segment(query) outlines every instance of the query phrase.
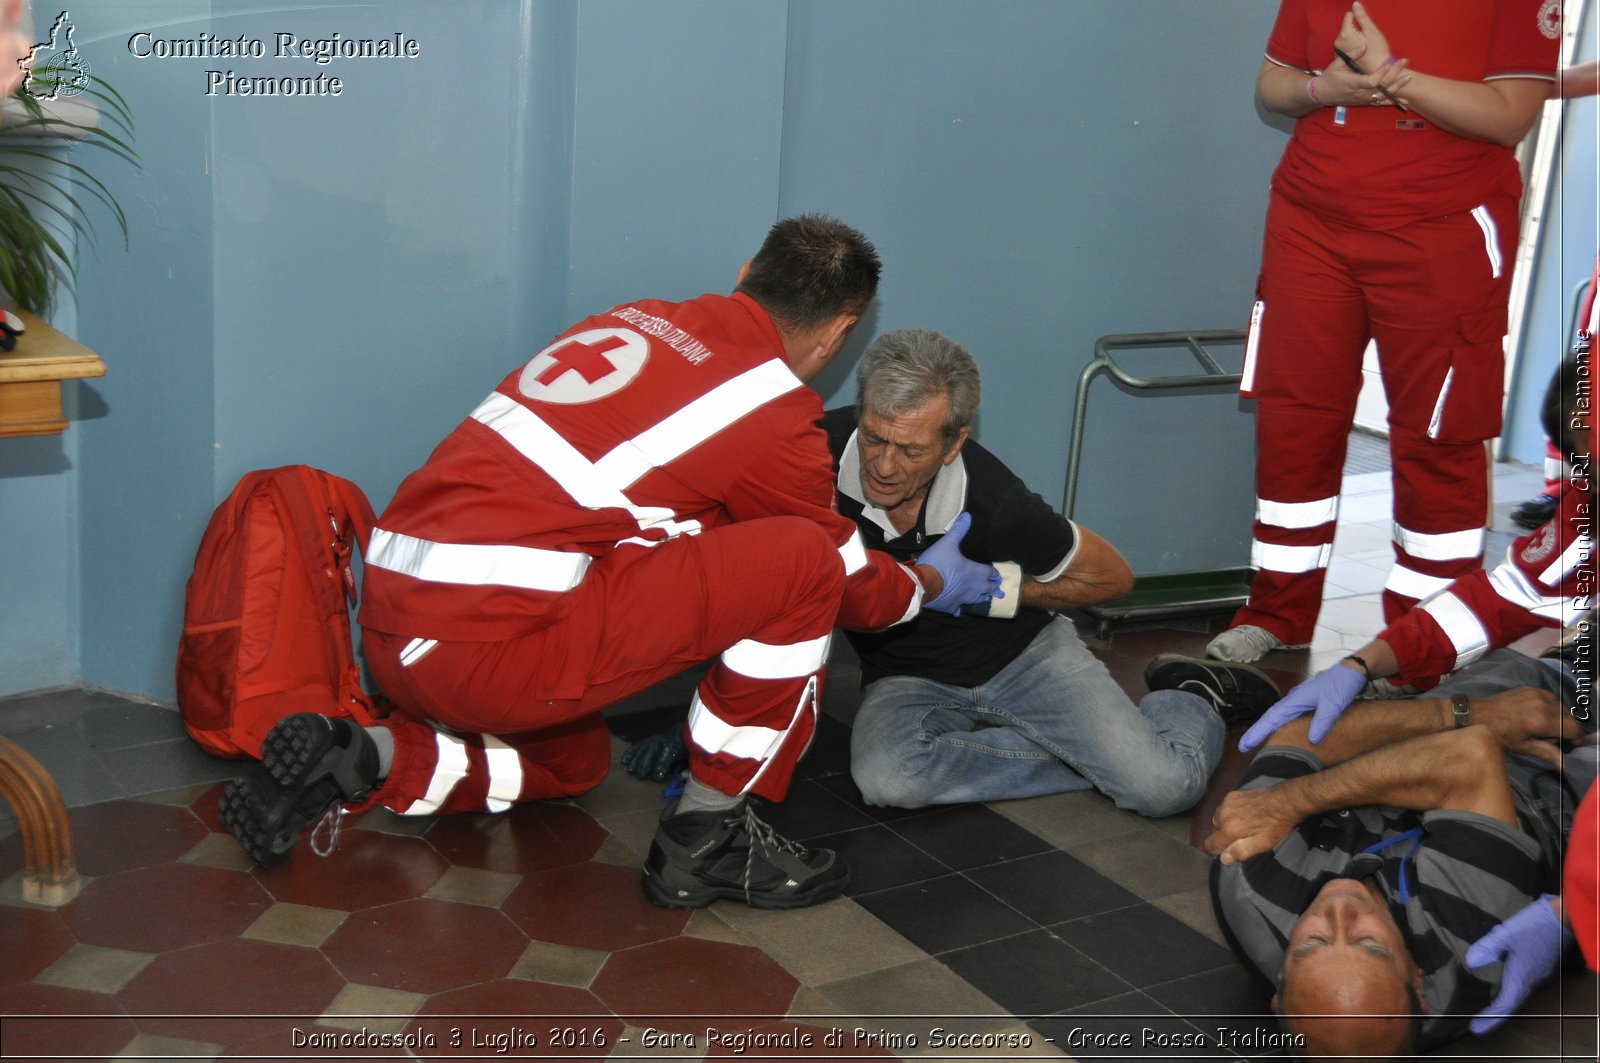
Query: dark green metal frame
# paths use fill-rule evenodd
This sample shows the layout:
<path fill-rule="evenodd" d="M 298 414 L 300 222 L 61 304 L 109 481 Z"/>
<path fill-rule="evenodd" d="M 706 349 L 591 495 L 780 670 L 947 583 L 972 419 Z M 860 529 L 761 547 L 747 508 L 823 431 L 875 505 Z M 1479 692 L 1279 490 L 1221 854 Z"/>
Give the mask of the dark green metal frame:
<path fill-rule="evenodd" d="M 1247 340 L 1247 331 L 1234 329 L 1115 334 L 1101 337 L 1095 344 L 1095 358 L 1083 369 L 1078 381 L 1062 511 L 1070 519 L 1074 513 L 1079 482 L 1090 386 L 1095 378 L 1105 373 L 1136 393 L 1209 392 L 1225 386 L 1237 387 L 1243 377 L 1223 369 L 1209 351 L 1206 344 L 1239 343 Z M 1133 591 L 1119 599 L 1084 608 L 1098 622 L 1098 637 L 1106 639 L 1114 622 L 1169 616 L 1216 613 L 1234 610 L 1246 600 L 1253 568 L 1243 566 L 1135 577 Z M 1117 361 L 1112 352 L 1124 349 L 1187 348 L 1199 364 L 1199 374 L 1156 376 L 1135 375 Z"/>

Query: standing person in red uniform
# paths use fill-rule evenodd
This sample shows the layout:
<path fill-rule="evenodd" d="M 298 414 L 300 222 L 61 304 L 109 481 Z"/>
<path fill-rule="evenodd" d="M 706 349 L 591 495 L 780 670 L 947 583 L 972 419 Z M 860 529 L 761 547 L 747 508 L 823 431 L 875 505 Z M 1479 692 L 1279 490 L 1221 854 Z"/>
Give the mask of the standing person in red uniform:
<path fill-rule="evenodd" d="M 1258 99 L 1266 109 L 1298 120 L 1274 176 L 1242 391 L 1257 400 L 1257 502 L 1251 598 L 1207 649 L 1211 656 L 1240 663 L 1311 642 L 1332 546 L 1345 447 L 1360 387 L 1362 351 L 1375 339 L 1387 398 L 1394 485 L 1394 564 L 1383 595 L 1387 620 L 1480 566 L 1488 504 L 1485 442 L 1500 432 L 1506 304 L 1517 237 L 1521 177 L 1514 153 L 1551 92 L 1558 52 L 1561 4 L 1550 0 L 1283 0 L 1257 82 Z"/>
<path fill-rule="evenodd" d="M 907 620 L 923 608 L 950 610 L 989 599 L 1000 583 L 993 566 L 967 561 L 949 535 L 910 566 L 863 548 L 854 524 L 833 510 L 833 478 L 817 394 L 803 386 L 833 358 L 875 294 L 880 260 L 866 237 L 831 218 L 809 215 L 777 222 L 730 297 L 707 295 L 682 303 L 635 301 L 580 322 L 510 374 L 401 486 L 378 522 L 367 553 L 360 620 L 372 675 L 399 710 L 370 730 L 310 713 L 288 717 L 265 740 L 260 774 L 232 785 L 222 800 L 223 821 L 260 864 L 280 861 L 303 826 L 378 802 L 403 815 L 504 810 L 519 802 L 579 794 L 598 784 L 610 768 L 610 743 L 600 709 L 706 658 L 718 658 L 698 687 L 687 726 L 692 779 L 662 819 L 645 868 L 646 894 L 667 907 L 701 907 L 723 896 L 774 909 L 817 903 L 841 892 L 849 871 L 833 853 L 787 842 L 754 815 L 749 797 L 781 800 L 814 729 L 829 638 L 835 625 L 873 630 Z"/>

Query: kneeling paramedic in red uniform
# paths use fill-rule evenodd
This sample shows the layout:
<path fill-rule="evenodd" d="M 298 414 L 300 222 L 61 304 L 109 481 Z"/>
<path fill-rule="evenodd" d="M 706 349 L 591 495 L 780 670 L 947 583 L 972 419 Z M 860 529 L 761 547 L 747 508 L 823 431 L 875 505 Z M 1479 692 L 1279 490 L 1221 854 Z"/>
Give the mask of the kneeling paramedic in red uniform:
<path fill-rule="evenodd" d="M 881 263 L 863 235 L 828 217 L 804 216 L 777 222 L 729 296 L 626 303 L 577 324 L 505 378 L 403 483 L 377 523 L 366 559 L 360 621 L 372 676 L 399 710 L 371 730 L 311 713 L 288 717 L 266 738 L 260 772 L 225 791 L 222 820 L 260 864 L 277 863 L 309 823 L 379 804 L 408 815 L 503 811 L 520 802 L 577 795 L 598 785 L 610 768 L 610 741 L 599 710 L 705 659 L 718 658 L 698 686 L 687 725 L 692 780 L 662 818 L 643 873 L 647 896 L 668 907 L 702 907 L 721 897 L 773 908 L 809 905 L 841 893 L 849 870 L 832 852 L 792 844 L 754 816 L 749 798 L 781 801 L 814 730 L 830 637 L 835 626 L 871 630 L 989 599 L 1000 586 L 994 567 L 969 561 L 949 535 L 910 566 L 863 547 L 855 525 L 833 510 L 833 479 L 819 396 L 803 385 L 831 361 L 874 296 Z"/>

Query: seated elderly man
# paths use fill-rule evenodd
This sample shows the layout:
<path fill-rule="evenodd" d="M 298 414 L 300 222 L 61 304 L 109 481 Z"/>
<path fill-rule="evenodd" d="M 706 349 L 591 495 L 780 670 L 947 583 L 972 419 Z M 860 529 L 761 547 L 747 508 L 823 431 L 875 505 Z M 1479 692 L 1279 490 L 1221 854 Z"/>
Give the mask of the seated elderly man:
<path fill-rule="evenodd" d="M 1273 1006 L 1307 1055 L 1387 1057 L 1429 1049 L 1456 1036 L 1496 998 L 1504 972 L 1497 963 L 1470 969 L 1466 957 L 1474 941 L 1559 883 L 1562 847 L 1575 805 L 1595 777 L 1595 747 L 1584 746 L 1563 758 L 1557 743 L 1582 733 L 1557 694 L 1569 689 L 1559 669 L 1509 650 L 1499 650 L 1441 684 L 1429 699 L 1358 702 L 1319 744 L 1311 744 L 1307 716 L 1278 727 L 1219 809 L 1205 848 L 1218 856 L 1210 881 L 1217 919 L 1241 963 L 1274 989 Z"/>
<path fill-rule="evenodd" d="M 961 535 L 964 555 L 997 566 L 1004 590 L 983 606 L 936 619 L 925 614 L 891 632 L 845 632 L 861 661 L 865 693 L 852 730 L 851 775 L 869 803 L 903 807 L 1025 797 L 1095 787 L 1125 809 L 1156 817 L 1181 812 L 1198 801 L 1221 754 L 1225 713 L 1255 717 L 1279 697 L 1268 677 L 1252 668 L 1209 662 L 1154 663 L 1147 676 L 1152 692 L 1135 705 L 1059 611 L 1112 599 L 1128 591 L 1132 576 L 1125 560 L 1104 538 L 1057 513 L 996 457 L 970 437 L 980 398 L 979 370 L 967 350 L 936 331 L 898 329 L 875 339 L 857 367 L 857 404 L 828 412 L 822 421 L 838 470 L 836 493 L 839 511 L 856 522 L 865 543 L 905 562 L 944 536 Z"/>

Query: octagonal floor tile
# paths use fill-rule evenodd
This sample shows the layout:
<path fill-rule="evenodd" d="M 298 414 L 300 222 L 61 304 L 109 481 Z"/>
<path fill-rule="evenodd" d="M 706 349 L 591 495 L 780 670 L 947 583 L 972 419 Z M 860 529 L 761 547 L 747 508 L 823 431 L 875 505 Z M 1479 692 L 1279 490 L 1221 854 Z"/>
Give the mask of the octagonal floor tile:
<path fill-rule="evenodd" d="M 137 1027 L 122 1011 L 115 998 L 87 991 L 35 984 L 9 987 L 0 999 L 0 1013 L 17 1016 L 6 1020 L 4 1050 L 7 1056 L 39 1055 L 60 1058 L 101 1058 L 113 1055 L 137 1035 Z"/>
<path fill-rule="evenodd" d="M 321 908 L 351 911 L 422 897 L 449 868 L 445 860 L 421 839 L 345 829 L 340 834 L 338 849 L 326 858 L 317 857 L 303 836 L 289 858 L 272 869 L 255 871 L 256 878 L 275 900 Z"/>
<path fill-rule="evenodd" d="M 281 1031 L 286 1041 L 290 1029 L 320 1015 L 345 984 L 328 959 L 315 949 L 248 939 L 236 939 L 209 943 L 157 956 L 117 994 L 117 999 L 144 1032 L 224 1045 Z"/>
<path fill-rule="evenodd" d="M 93 880 L 80 896 L 61 910 L 63 921 L 81 942 L 144 952 L 161 952 L 237 936 L 263 913 L 272 901 L 249 874 L 188 864 L 170 864 L 111 875 Z"/>
<path fill-rule="evenodd" d="M 707 1016 L 772 1016 L 786 1013 L 799 985 L 798 981 L 775 961 L 755 948 L 701 939 L 679 937 L 617 952 L 608 959 L 590 988 L 599 999 L 631 1025 L 690 1030 L 703 1028 Z"/>
<path fill-rule="evenodd" d="M 526 876 L 500 906 L 532 939 L 569 946 L 607 952 L 679 935 L 687 922 L 691 912 L 661 908 L 648 901 L 640 884 L 640 871 L 636 868 L 599 864 L 577 864 Z"/>
<path fill-rule="evenodd" d="M 0 986 L 29 982 L 68 951 L 75 942 L 57 911 L 27 908 L 6 908 L 0 916 Z"/>
<path fill-rule="evenodd" d="M 74 809 L 69 812 L 75 861 L 80 874 L 98 876 L 170 862 L 179 858 L 208 834 L 206 826 L 188 809 L 133 801 L 113 801 Z"/>
<path fill-rule="evenodd" d="M 586 812 L 573 806 L 551 802 L 531 802 L 499 815 L 461 815 L 442 818 L 427 834 L 427 841 L 456 866 L 520 873 L 528 873 L 588 861 L 610 835 Z"/>
<path fill-rule="evenodd" d="M 624 1023 L 610 1015 L 597 998 L 587 990 L 519 979 L 502 979 L 433 996 L 421 1010 L 406 1032 L 430 1034 L 434 1047 L 415 1050 L 424 1059 L 466 1056 L 535 1055 L 552 1058 L 606 1055 L 624 1029 Z"/>
<path fill-rule="evenodd" d="M 353 913 L 322 945 L 322 950 L 351 983 L 431 994 L 500 978 L 508 973 L 528 946 L 528 938 L 502 912 L 478 905 L 421 898 Z"/>

